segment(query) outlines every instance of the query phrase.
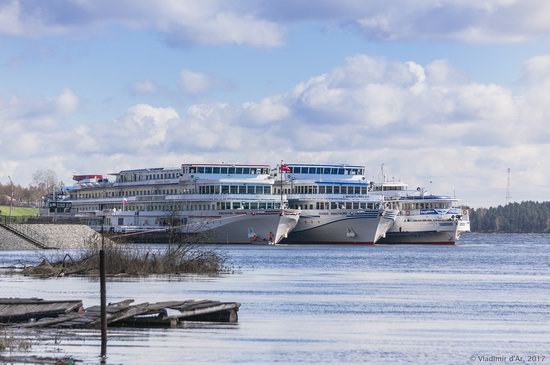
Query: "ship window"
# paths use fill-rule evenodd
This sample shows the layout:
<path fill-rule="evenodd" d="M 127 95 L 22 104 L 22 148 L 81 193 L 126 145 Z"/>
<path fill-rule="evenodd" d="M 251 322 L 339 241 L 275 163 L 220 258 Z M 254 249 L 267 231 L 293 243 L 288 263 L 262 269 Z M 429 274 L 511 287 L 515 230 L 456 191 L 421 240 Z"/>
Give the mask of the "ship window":
<path fill-rule="evenodd" d="M 326 189 L 326 193 L 329 194 L 333 194 L 333 187 L 331 186 L 327 186 Z"/>
<path fill-rule="evenodd" d="M 281 206 L 280 203 L 275 203 L 274 205 L 274 209 L 280 209 Z"/>
<path fill-rule="evenodd" d="M 360 194 L 361 192 L 360 190 L 362 189 L 359 187 L 355 187 L 354 190 L 354 194 Z"/>
<path fill-rule="evenodd" d="M 267 204 L 265 202 L 261 202 L 260 204 L 259 202 L 259 209 L 267 209 Z"/>
<path fill-rule="evenodd" d="M 215 174 L 219 174 L 220 172 L 220 168 L 218 167 L 213 167 L 212 172 Z"/>
<path fill-rule="evenodd" d="M 367 188 L 365 187 L 361 187 L 361 194 L 365 195 L 366 193 L 367 195 Z"/>
<path fill-rule="evenodd" d="M 232 175 L 235 174 L 235 169 L 234 167 L 230 167 L 229 169 L 228 167 L 228 174 Z"/>
<path fill-rule="evenodd" d="M 316 169 L 312 167 L 310 167 L 309 170 L 309 174 L 315 174 L 315 171 Z"/>
<path fill-rule="evenodd" d="M 250 174 L 250 168 L 243 168 L 243 174 Z"/>
<path fill-rule="evenodd" d="M 319 194 L 325 194 L 325 186 L 320 186 L 319 189 Z"/>
<path fill-rule="evenodd" d="M 350 202 L 346 202 L 345 207 L 345 209 L 352 209 L 352 203 Z"/>
<path fill-rule="evenodd" d="M 264 186 L 263 189 L 264 194 L 270 194 L 271 192 L 270 186 Z"/>
<path fill-rule="evenodd" d="M 273 204 L 274 203 L 271 202 L 267 203 L 267 209 L 273 209 Z"/>
<path fill-rule="evenodd" d="M 198 167 L 197 170 L 198 173 L 204 173 L 204 167 Z"/>
<path fill-rule="evenodd" d="M 344 175 L 344 169 L 338 169 L 338 175 Z"/>
<path fill-rule="evenodd" d="M 189 173 L 193 174 L 194 173 L 196 172 L 196 168 L 194 167 L 190 167 L 189 169 Z"/>
<path fill-rule="evenodd" d="M 237 186 L 230 186 L 230 193 L 233 194 L 237 194 Z"/>
<path fill-rule="evenodd" d="M 250 207 L 249 208 L 250 204 L 247 202 L 242 202 L 242 205 L 243 209 L 249 209 Z"/>
<path fill-rule="evenodd" d="M 232 209 L 239 209 L 240 207 L 240 202 L 233 202 L 232 205 Z"/>
<path fill-rule="evenodd" d="M 212 173 L 212 167 L 205 167 L 205 173 L 210 174 Z"/>
<path fill-rule="evenodd" d="M 353 209 L 359 209 L 359 203 L 357 202 L 353 202 Z"/>
<path fill-rule="evenodd" d="M 238 187 L 239 189 L 239 194 L 246 194 L 246 186 L 240 186 Z"/>
<path fill-rule="evenodd" d="M 316 173 L 318 174 L 322 174 L 322 168 L 316 168 Z"/>
<path fill-rule="evenodd" d="M 257 173 L 257 169 L 255 168 L 250 168 L 250 173 L 254 175 L 258 174 Z"/>
<path fill-rule="evenodd" d="M 234 173 L 238 174 L 242 174 L 243 173 L 243 169 L 241 168 L 236 168 L 236 172 Z"/>
<path fill-rule="evenodd" d="M 326 174 L 330 174 L 331 169 L 329 168 L 324 168 L 323 173 Z"/>
<path fill-rule="evenodd" d="M 313 192 L 313 188 L 312 186 L 308 186 L 307 188 L 307 192 L 308 194 L 312 194 Z"/>
<path fill-rule="evenodd" d="M 258 203 L 256 202 L 252 202 L 250 205 L 250 209 L 258 209 Z"/>
<path fill-rule="evenodd" d="M 360 204 L 360 209 L 366 209 L 366 203 L 362 202 Z"/>
<path fill-rule="evenodd" d="M 228 168 L 226 167 L 221 167 L 220 169 L 220 173 L 223 174 L 228 174 Z"/>
<path fill-rule="evenodd" d="M 340 187 L 338 186 L 334 186 L 334 194 L 340 194 Z"/>
<path fill-rule="evenodd" d="M 301 167 L 295 167 L 291 168 L 294 170 L 291 172 L 298 174 L 302 173 L 301 172 Z"/>
<path fill-rule="evenodd" d="M 255 192 L 254 186 L 250 185 L 248 186 L 247 187 L 247 194 L 254 194 Z"/>

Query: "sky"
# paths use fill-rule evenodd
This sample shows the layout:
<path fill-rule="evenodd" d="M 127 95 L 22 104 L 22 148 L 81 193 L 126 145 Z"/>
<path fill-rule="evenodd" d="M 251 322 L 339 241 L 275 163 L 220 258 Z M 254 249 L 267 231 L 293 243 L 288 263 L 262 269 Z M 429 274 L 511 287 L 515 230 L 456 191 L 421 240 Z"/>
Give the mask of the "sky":
<path fill-rule="evenodd" d="M 508 167 L 511 171 L 511 200 L 550 201 L 550 2 L 546 0 L 277 0 L 117 0 L 0 0 L 0 183 L 31 184 L 34 171 L 51 168 L 68 185 L 73 174 L 105 174 L 127 169 L 207 162 L 256 163 L 342 163 L 366 165 L 368 179 L 379 180 L 382 163 L 386 176 L 437 193 L 455 195 L 465 204 L 476 208 L 505 204 Z"/>

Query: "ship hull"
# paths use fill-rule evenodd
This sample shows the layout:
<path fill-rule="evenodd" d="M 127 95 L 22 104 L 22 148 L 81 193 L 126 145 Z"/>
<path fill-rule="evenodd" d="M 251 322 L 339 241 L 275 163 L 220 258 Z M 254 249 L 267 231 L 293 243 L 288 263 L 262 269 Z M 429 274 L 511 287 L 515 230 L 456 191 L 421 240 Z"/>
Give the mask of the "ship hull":
<path fill-rule="evenodd" d="M 243 212 L 231 214 L 220 214 L 220 212 L 203 212 L 199 215 L 176 217 L 179 223 L 170 226 L 154 224 L 142 224 L 151 220 L 158 220 L 158 217 L 151 216 L 147 219 L 143 212 L 136 223 L 136 217 L 130 216 L 129 221 L 133 224 L 126 224 L 112 227 L 115 234 L 132 241 L 149 242 L 167 242 L 176 238 L 195 243 L 249 244 L 254 243 L 261 244 L 278 243 L 293 230 L 299 220 L 299 212 L 288 210 L 275 210 L 271 211 Z M 123 211 L 110 219 L 124 219 Z M 166 220 L 166 215 L 161 218 Z"/>
<path fill-rule="evenodd" d="M 358 244 L 371 245 L 376 243 L 386 232 L 393 223 L 393 220 L 385 217 L 377 211 L 365 213 L 353 213 L 355 212 L 341 213 L 336 215 L 306 214 L 303 212 L 296 227 L 290 234 L 288 238 L 283 240 L 281 243 L 286 244 Z"/>
<path fill-rule="evenodd" d="M 440 220 L 422 221 L 406 220 L 399 216 L 394 225 L 379 242 L 381 244 L 421 244 L 444 245 L 454 245 L 460 236 L 459 222 L 452 220 Z"/>

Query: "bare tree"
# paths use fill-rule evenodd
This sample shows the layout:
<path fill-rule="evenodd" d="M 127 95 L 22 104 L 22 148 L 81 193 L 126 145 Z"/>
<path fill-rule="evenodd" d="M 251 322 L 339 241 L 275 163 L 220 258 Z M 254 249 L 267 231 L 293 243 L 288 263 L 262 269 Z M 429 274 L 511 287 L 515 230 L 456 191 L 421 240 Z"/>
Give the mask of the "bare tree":
<path fill-rule="evenodd" d="M 56 173 L 52 170 L 46 169 L 41 170 L 37 170 L 33 175 L 33 184 L 36 189 L 36 193 L 44 196 L 60 189 L 63 187 L 63 183 L 59 180 Z"/>

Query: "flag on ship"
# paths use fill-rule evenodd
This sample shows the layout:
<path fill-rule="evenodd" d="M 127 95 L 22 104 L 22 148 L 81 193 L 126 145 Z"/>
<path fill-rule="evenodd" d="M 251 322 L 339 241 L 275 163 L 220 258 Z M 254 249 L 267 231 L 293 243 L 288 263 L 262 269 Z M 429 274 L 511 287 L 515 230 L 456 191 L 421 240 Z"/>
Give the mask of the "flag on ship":
<path fill-rule="evenodd" d="M 280 171 L 283 172 L 290 172 L 291 170 L 289 166 L 285 164 L 281 163 L 280 167 Z"/>

